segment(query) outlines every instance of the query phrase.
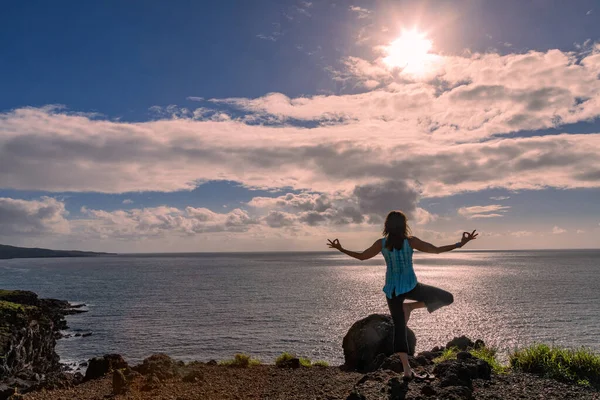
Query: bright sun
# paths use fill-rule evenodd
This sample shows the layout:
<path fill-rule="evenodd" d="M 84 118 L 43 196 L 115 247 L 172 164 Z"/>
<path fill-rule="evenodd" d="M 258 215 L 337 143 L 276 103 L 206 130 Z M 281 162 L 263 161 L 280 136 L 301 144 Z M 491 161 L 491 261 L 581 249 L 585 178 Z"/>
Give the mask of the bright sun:
<path fill-rule="evenodd" d="M 427 39 L 424 34 L 415 30 L 407 31 L 403 30 L 401 36 L 386 47 L 387 55 L 382 61 L 390 67 L 399 67 L 405 72 L 414 74 L 418 74 L 424 72 L 428 60 L 431 55 L 428 53 L 432 46 L 431 40 Z"/>

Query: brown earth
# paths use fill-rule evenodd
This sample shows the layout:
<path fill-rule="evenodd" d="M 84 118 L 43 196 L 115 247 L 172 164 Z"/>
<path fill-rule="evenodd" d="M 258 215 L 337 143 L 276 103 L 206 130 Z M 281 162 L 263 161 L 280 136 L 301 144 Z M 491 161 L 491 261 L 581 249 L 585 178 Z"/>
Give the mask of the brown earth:
<path fill-rule="evenodd" d="M 471 391 L 462 386 L 440 387 L 439 381 L 402 383 L 399 374 L 390 370 L 380 370 L 366 375 L 354 372 L 346 372 L 337 367 L 318 367 L 291 369 L 282 369 L 270 364 L 241 368 L 199 363 L 192 363 L 185 366 L 181 376 L 161 381 L 152 375 L 145 376 L 134 372 L 127 393 L 113 395 L 113 374 L 66 389 L 29 393 L 23 397 L 28 400 L 55 400 L 148 399 L 181 400 L 204 399 L 351 399 L 470 399 L 582 399 L 600 399 L 600 394 L 584 387 L 568 385 L 528 374 L 514 373 L 503 375 L 493 375 L 491 380 L 474 379 Z"/>

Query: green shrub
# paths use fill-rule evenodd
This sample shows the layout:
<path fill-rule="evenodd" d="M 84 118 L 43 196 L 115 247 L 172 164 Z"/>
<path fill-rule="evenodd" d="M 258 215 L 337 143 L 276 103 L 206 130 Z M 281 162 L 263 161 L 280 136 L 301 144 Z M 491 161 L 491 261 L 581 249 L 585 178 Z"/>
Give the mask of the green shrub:
<path fill-rule="evenodd" d="M 243 354 L 235 354 L 234 359 L 221 361 L 219 364 L 222 365 L 234 367 L 244 368 L 252 366 L 260 365 L 262 363 L 256 359 L 252 359 L 249 355 Z"/>
<path fill-rule="evenodd" d="M 510 364 L 513 369 L 536 374 L 568 383 L 574 383 L 589 386 L 600 387 L 600 356 L 585 348 L 574 349 L 570 349 L 559 347 L 553 347 L 543 344 L 537 344 L 516 351 L 510 355 Z"/>
<path fill-rule="evenodd" d="M 320 360 L 318 361 L 314 361 L 316 362 L 312 363 L 313 366 L 324 367 L 329 367 L 329 363 L 328 363 L 325 361 Z"/>
<path fill-rule="evenodd" d="M 310 359 L 306 358 L 299 357 L 300 363 L 300 365 L 304 367 L 310 367 L 312 366 L 311 361 Z"/>

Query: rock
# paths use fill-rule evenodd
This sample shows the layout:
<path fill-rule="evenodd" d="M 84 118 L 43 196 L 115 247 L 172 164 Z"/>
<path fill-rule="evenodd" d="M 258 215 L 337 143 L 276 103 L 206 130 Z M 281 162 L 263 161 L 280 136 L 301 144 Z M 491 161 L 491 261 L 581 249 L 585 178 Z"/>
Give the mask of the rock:
<path fill-rule="evenodd" d="M 380 314 L 373 314 L 354 323 L 345 336 L 343 340 L 343 347 L 345 363 L 344 365 L 347 370 L 354 370 L 362 372 L 367 372 L 375 370 L 380 366 L 376 363 L 383 361 L 379 355 L 389 356 L 394 353 L 393 342 L 394 326 L 391 316 Z M 408 328 L 409 355 L 413 355 L 416 345 L 416 337 L 413 331 Z"/>
<path fill-rule="evenodd" d="M 473 358 L 473 356 L 467 351 L 461 351 L 457 353 L 456 358 L 459 360 L 463 360 L 471 358 Z"/>
<path fill-rule="evenodd" d="M 182 378 L 183 382 L 195 382 L 202 381 L 204 378 L 202 372 L 198 370 L 194 370 L 189 372 Z"/>
<path fill-rule="evenodd" d="M 385 359 L 383 363 L 381 364 L 380 369 L 385 369 L 393 371 L 399 373 L 403 373 L 403 367 L 399 354 L 395 353 L 397 354 L 393 354 Z"/>
<path fill-rule="evenodd" d="M 446 344 L 446 349 L 455 348 L 456 348 L 463 351 L 474 347 L 474 344 L 470 339 L 463 335 L 464 336 L 456 337 L 450 341 Z"/>
<path fill-rule="evenodd" d="M 113 373 L 112 384 L 113 390 L 113 394 L 117 395 L 126 393 L 129 389 L 128 385 L 128 381 L 125 376 L 123 370 L 114 370 Z"/>
<path fill-rule="evenodd" d="M 405 399 L 406 395 L 408 392 L 408 383 L 404 381 L 397 377 L 393 377 L 388 381 L 389 391 L 390 396 L 389 397 L 390 400 L 398 400 Z"/>
<path fill-rule="evenodd" d="M 165 354 L 159 353 L 160 354 L 155 354 L 143 360 L 142 364 L 141 364 L 132 368 L 143 375 L 154 375 L 161 381 L 174 378 L 179 376 L 179 369 L 176 362 L 171 358 Z"/>
<path fill-rule="evenodd" d="M 301 364 L 299 358 L 294 357 L 283 361 L 280 361 L 277 365 L 278 368 L 284 368 L 295 369 L 300 368 Z"/>
<path fill-rule="evenodd" d="M 86 361 L 79 363 L 79 366 L 86 367 L 88 366 L 88 362 Z"/>
<path fill-rule="evenodd" d="M 347 400 L 366 400 L 366 397 L 360 393 L 360 392 L 355 389 L 353 389 L 346 399 Z"/>
<path fill-rule="evenodd" d="M 27 392 L 32 388 L 42 385 L 48 374 L 61 372 L 60 358 L 55 351 L 56 340 L 61 337 L 60 331 L 66 327 L 65 317 L 70 306 L 68 302 L 54 299 L 39 299 L 35 293 L 26 291 L 0 289 L 0 399 L 5 399 L 14 393 L 5 388 L 14 388 L 15 382 L 22 392 Z"/>
<path fill-rule="evenodd" d="M 433 396 L 436 394 L 436 390 L 431 385 L 427 384 L 421 388 L 421 393 L 426 396 Z"/>
<path fill-rule="evenodd" d="M 485 344 L 483 340 L 479 339 L 477 339 L 474 344 L 473 348 L 475 349 L 479 349 L 485 347 Z"/>
<path fill-rule="evenodd" d="M 118 369 L 127 368 L 128 366 L 127 362 L 123 359 L 121 355 L 117 354 L 108 354 L 101 357 L 97 357 L 89 360 L 88 368 L 87 368 L 84 380 L 87 381 L 101 377 L 112 370 Z"/>
<path fill-rule="evenodd" d="M 84 337 L 88 337 L 92 335 L 92 332 L 86 332 L 88 333 L 84 333 L 80 336 Z"/>
<path fill-rule="evenodd" d="M 159 388 L 163 385 L 161 381 L 156 375 L 152 374 L 151 374 L 146 377 L 146 379 L 144 384 L 140 389 L 143 391 L 151 391 Z"/>
<path fill-rule="evenodd" d="M 216 360 L 212 359 L 210 360 L 205 364 L 207 365 L 214 366 L 218 365 L 218 362 Z"/>
<path fill-rule="evenodd" d="M 436 365 L 433 370 L 433 373 L 439 378 L 441 387 L 458 386 L 462 386 L 472 388 L 472 379 L 482 379 L 489 380 L 491 377 L 491 368 L 489 364 L 483 360 L 472 358 L 468 359 L 460 360 L 450 360 L 444 361 Z"/>

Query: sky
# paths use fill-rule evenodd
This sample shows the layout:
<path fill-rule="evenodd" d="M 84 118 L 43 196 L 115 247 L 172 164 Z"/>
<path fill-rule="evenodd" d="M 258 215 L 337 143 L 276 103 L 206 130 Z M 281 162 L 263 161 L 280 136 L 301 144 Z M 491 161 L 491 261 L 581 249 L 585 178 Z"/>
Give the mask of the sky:
<path fill-rule="evenodd" d="M 117 252 L 289 251 L 327 250 L 326 239 L 339 238 L 344 247 L 362 251 L 380 237 L 384 218 L 391 209 L 404 210 L 415 235 L 438 246 L 458 242 L 462 232 L 477 229 L 481 234 L 468 249 L 600 248 L 600 7 L 595 0 L 571 2 L 547 0 L 511 1 L 456 0 L 418 1 L 265 0 L 251 1 L 114 1 L 97 2 L 47 1 L 10 2 L 1 6 L 0 26 L 0 244 Z"/>

